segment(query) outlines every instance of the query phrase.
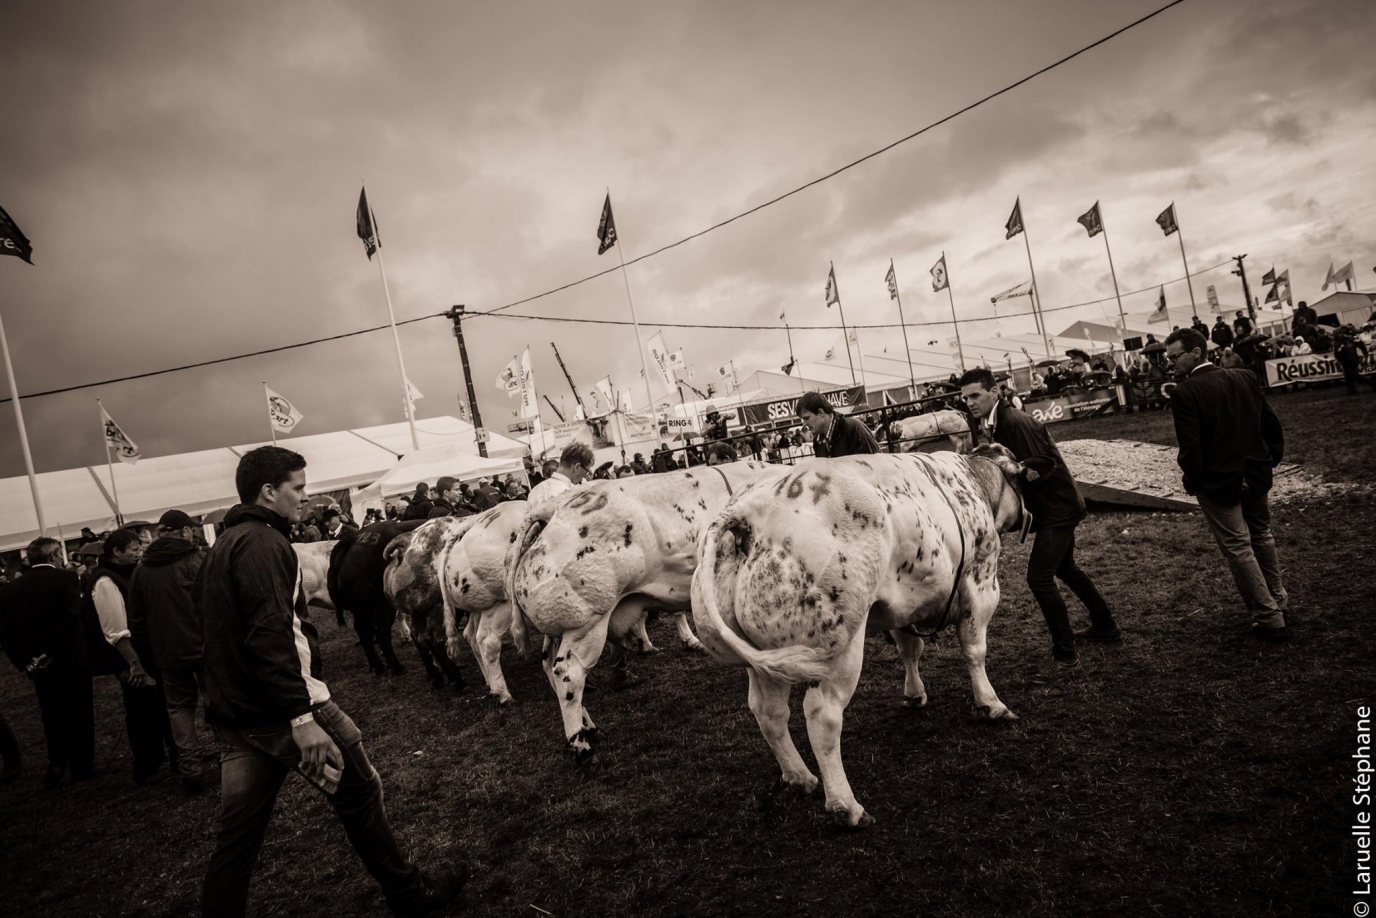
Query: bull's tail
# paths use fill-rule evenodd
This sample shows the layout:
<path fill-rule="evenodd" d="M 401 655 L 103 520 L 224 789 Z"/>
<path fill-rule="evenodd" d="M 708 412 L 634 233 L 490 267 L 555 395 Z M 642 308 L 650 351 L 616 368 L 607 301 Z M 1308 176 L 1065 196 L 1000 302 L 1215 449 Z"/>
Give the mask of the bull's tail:
<path fill-rule="evenodd" d="M 515 587 L 517 569 L 525 552 L 534 542 L 549 521 L 555 501 L 546 501 L 543 505 L 530 511 L 517 533 L 517 538 L 507 555 L 504 568 L 506 597 L 512 608 L 512 616 L 510 630 L 514 646 L 523 658 L 529 655 L 531 648 L 529 636 L 530 631 L 538 631 L 518 600 Z"/>
<path fill-rule="evenodd" d="M 790 683 L 817 682 L 829 675 L 830 667 L 827 653 L 816 648 L 796 646 L 765 650 L 754 647 L 731 630 L 723 620 L 717 599 L 716 561 L 719 538 L 723 531 L 737 529 L 743 522 L 729 510 L 710 526 L 700 552 L 701 561 L 696 576 L 702 578 L 700 593 L 705 620 L 723 644 L 748 665 L 773 678 Z"/>

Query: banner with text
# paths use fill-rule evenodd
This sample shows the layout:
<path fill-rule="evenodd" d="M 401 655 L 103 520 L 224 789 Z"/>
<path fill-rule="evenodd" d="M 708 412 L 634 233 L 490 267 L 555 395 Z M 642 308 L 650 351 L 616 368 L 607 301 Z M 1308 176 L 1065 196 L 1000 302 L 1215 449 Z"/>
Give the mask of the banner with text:
<path fill-rule="evenodd" d="M 1273 386 L 1297 383 L 1341 379 L 1343 375 L 1343 368 L 1332 354 L 1311 354 L 1309 355 L 1285 357 L 1267 360 L 1265 364 L 1267 386 Z M 1365 374 L 1376 372 L 1376 355 L 1368 354 L 1359 361 L 1358 372 Z"/>
<path fill-rule="evenodd" d="M 784 398 L 751 403 L 741 406 L 742 423 L 750 425 L 762 424 L 771 425 L 778 421 L 795 417 L 796 407 L 800 394 Z M 865 406 L 865 389 L 863 384 L 821 392 L 822 396 L 835 408 L 846 414 L 853 408 Z"/>
<path fill-rule="evenodd" d="M 1069 393 L 1049 399 L 1035 401 L 1025 404 L 1025 411 L 1043 424 L 1063 421 L 1108 411 L 1119 405 L 1118 387 L 1103 389 L 1094 389 Z"/>

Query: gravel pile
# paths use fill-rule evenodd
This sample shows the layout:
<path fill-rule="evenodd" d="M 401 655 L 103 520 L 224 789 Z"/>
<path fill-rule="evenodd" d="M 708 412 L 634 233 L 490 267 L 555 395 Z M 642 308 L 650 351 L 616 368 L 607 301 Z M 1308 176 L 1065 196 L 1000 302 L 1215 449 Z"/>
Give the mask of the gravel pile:
<path fill-rule="evenodd" d="M 1057 443 L 1073 475 L 1079 480 L 1189 502 L 1194 501 L 1183 489 L 1176 448 L 1127 440 L 1103 440 L 1085 439 Z M 1283 463 L 1275 470 L 1275 482 L 1271 495 L 1272 501 L 1278 503 L 1302 501 L 1314 498 L 1372 491 L 1372 485 L 1349 482 L 1328 482 L 1294 464 Z"/>

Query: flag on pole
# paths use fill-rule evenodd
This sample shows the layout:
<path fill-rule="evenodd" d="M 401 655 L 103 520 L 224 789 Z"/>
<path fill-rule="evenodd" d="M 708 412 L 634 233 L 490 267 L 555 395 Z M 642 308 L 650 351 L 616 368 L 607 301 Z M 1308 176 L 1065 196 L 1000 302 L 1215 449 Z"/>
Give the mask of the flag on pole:
<path fill-rule="evenodd" d="M 1293 307 L 1293 301 L 1288 268 L 1276 276 L 1277 288 L 1284 287 L 1284 292 L 1281 298 Z M 1278 303 L 1276 309 L 1280 308 Z"/>
<path fill-rule="evenodd" d="M 858 329 L 854 328 L 850 328 L 848 335 L 848 339 L 850 343 L 858 345 Z"/>
<path fill-rule="evenodd" d="M 1097 201 L 1089 211 L 1077 218 L 1077 222 L 1083 225 L 1087 231 L 1090 238 L 1094 237 L 1103 231 L 1102 220 L 1099 205 Z"/>
<path fill-rule="evenodd" d="M 619 408 L 622 412 L 629 413 L 633 411 L 633 405 L 630 390 L 622 390 L 619 394 Z"/>
<path fill-rule="evenodd" d="M 1162 285 L 1159 290 L 1158 296 L 1155 309 L 1148 318 L 1148 322 L 1168 322 L 1168 315 L 1166 297 L 1164 291 L 1164 285 Z"/>
<path fill-rule="evenodd" d="M 1332 263 L 1330 263 L 1327 274 L 1322 286 L 1321 290 L 1326 291 L 1330 285 L 1335 283 L 1335 275 Z"/>
<path fill-rule="evenodd" d="M 1015 201 L 1015 206 L 1011 215 L 1006 224 L 1006 239 L 1011 239 L 1016 235 L 1024 232 L 1023 221 L 1020 208 L 1020 195 Z"/>
<path fill-rule="evenodd" d="M 677 379 L 680 371 L 686 370 L 686 362 L 683 350 L 681 348 L 669 354 L 669 361 L 671 369 L 674 371 L 675 379 Z"/>
<path fill-rule="evenodd" d="M 1032 283 L 1030 279 L 1029 281 L 1018 284 L 990 298 L 992 304 L 1007 299 L 1031 295 Z"/>
<path fill-rule="evenodd" d="M 603 254 L 615 245 L 618 238 L 609 193 L 609 191 L 605 199 L 598 229 L 599 246 L 598 255 Z"/>
<path fill-rule="evenodd" d="M 0 255 L 6 255 L 18 257 L 32 265 L 32 245 L 5 210 L 0 207 Z"/>
<path fill-rule="evenodd" d="M 1261 281 L 1263 285 L 1268 285 L 1276 283 L 1276 273 L 1273 265 L 1270 270 L 1264 274 Z"/>
<path fill-rule="evenodd" d="M 832 266 L 829 271 L 825 294 L 826 304 L 828 308 L 834 303 L 839 303 L 839 289 L 834 270 L 834 266 Z"/>
<path fill-rule="evenodd" d="M 407 378 L 406 380 L 407 394 L 408 399 L 413 403 L 424 398 L 423 393 Z"/>
<path fill-rule="evenodd" d="M 514 357 L 497 377 L 496 388 L 505 392 L 509 398 L 519 394 L 521 383 L 520 379 L 521 369 L 519 360 Z"/>
<path fill-rule="evenodd" d="M 366 255 L 370 261 L 372 256 L 380 247 L 380 239 L 374 215 L 367 201 L 366 187 L 361 190 L 356 217 L 358 237 L 364 242 Z"/>
<path fill-rule="evenodd" d="M 604 377 L 596 383 L 594 387 L 589 392 L 592 404 L 591 409 L 594 417 L 600 417 L 611 413 L 615 407 L 615 399 L 609 377 Z"/>
<path fill-rule="evenodd" d="M 696 372 L 694 367 L 689 367 L 688 370 L 687 380 L 691 385 L 697 381 Z"/>
<path fill-rule="evenodd" d="M 898 285 L 896 277 L 895 269 L 892 262 L 885 278 L 889 293 L 891 299 L 897 299 L 899 295 Z"/>
<path fill-rule="evenodd" d="M 1155 219 L 1166 237 L 1178 231 L 1178 225 L 1173 202 Z"/>
<path fill-rule="evenodd" d="M 1279 303 L 1280 298 L 1277 285 L 1271 287 L 1264 301 L 1267 304 L 1274 302 Z"/>
<path fill-rule="evenodd" d="M 659 396 L 670 394 L 675 390 L 676 383 L 670 357 L 662 332 L 658 332 L 647 341 L 646 347 L 651 359 L 650 364 L 652 381 L 660 391 Z"/>
<path fill-rule="evenodd" d="M 1341 282 L 1353 282 L 1355 278 L 1355 270 L 1353 261 L 1349 261 L 1347 264 L 1333 273 L 1332 278 L 1335 285 Z"/>
<path fill-rule="evenodd" d="M 141 456 L 141 450 L 122 430 L 101 404 L 100 408 L 104 427 L 105 444 L 111 458 L 115 458 L 122 462 L 136 463 Z"/>
<path fill-rule="evenodd" d="M 536 396 L 529 346 L 523 353 L 520 366 L 521 376 L 520 394 L 522 403 L 520 411 L 522 419 L 537 419 L 539 415 L 539 406 Z"/>
<path fill-rule="evenodd" d="M 1206 289 L 1206 297 L 1213 312 L 1221 315 L 1221 308 L 1215 285 L 1208 285 Z"/>
<path fill-rule="evenodd" d="M 280 433 L 291 433 L 304 417 L 287 399 L 275 391 L 266 387 L 268 406 L 272 428 Z"/>
<path fill-rule="evenodd" d="M 938 292 L 948 287 L 948 276 L 944 253 L 939 260 L 930 270 L 932 279 L 933 291 Z"/>

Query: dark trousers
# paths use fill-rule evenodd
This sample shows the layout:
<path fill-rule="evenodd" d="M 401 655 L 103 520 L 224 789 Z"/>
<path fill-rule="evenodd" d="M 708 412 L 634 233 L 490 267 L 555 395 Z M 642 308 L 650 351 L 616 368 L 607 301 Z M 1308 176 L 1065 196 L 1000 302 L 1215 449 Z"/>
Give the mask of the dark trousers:
<path fill-rule="evenodd" d="M 1376 378 L 1364 377 L 1359 371 L 1359 363 L 1354 363 L 1350 365 L 1343 365 L 1344 380 L 1348 394 L 1356 394 L 1358 384 L 1363 383 L 1369 385 L 1376 391 Z"/>
<path fill-rule="evenodd" d="M 1056 651 L 1069 652 L 1074 650 L 1074 634 L 1066 604 L 1055 581 L 1058 577 L 1085 606 L 1089 613 L 1092 628 L 1110 630 L 1116 627 L 1112 612 L 1089 576 L 1080 569 L 1074 560 L 1075 526 L 1045 528 L 1037 532 L 1029 560 L 1027 582 L 1043 613 Z"/>
<path fill-rule="evenodd" d="M 121 681 L 126 720 L 127 734 L 133 756 L 135 780 L 142 780 L 157 771 L 164 762 L 170 759 L 175 766 L 178 760 L 177 750 L 172 733 L 166 705 L 160 684 L 146 687 L 133 687 Z"/>
<path fill-rule="evenodd" d="M 300 765 L 300 753 L 286 725 L 244 730 L 214 729 L 221 743 L 222 803 L 216 849 L 209 864 L 203 889 L 202 908 L 204 916 L 244 916 L 250 881 L 280 787 L 290 771 Z M 381 780 L 367 758 L 359 730 L 350 718 L 331 701 L 315 711 L 315 720 L 339 747 L 345 763 L 337 790 L 326 796 L 335 809 L 351 842 L 367 869 L 390 899 L 421 891 L 421 872 L 402 855 L 386 817 Z"/>
<path fill-rule="evenodd" d="M 17 771 L 21 766 L 22 761 L 19 744 L 6 718 L 0 712 L 0 757 L 6 771 Z"/>
<path fill-rule="evenodd" d="M 70 772 L 73 779 L 81 780 L 90 777 L 93 770 L 95 746 L 92 677 L 89 669 L 55 665 L 34 675 L 33 679 L 38 700 L 51 769 Z"/>
<path fill-rule="evenodd" d="M 161 683 L 171 734 L 177 750 L 179 771 L 184 778 L 200 775 L 203 761 L 210 755 L 210 748 L 202 743 L 197 733 L 195 719 L 198 699 L 201 692 L 201 673 L 198 667 L 173 668 L 161 671 Z"/>

